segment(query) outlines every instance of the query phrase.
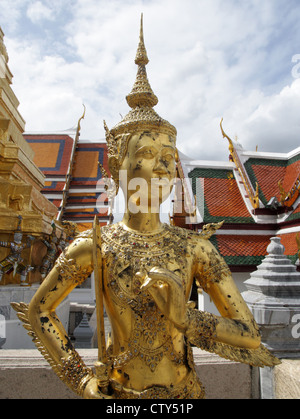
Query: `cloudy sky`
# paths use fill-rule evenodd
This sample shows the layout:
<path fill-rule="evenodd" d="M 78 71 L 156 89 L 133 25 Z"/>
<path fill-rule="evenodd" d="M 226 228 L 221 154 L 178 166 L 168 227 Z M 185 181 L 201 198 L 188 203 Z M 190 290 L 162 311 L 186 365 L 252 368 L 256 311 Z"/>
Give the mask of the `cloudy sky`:
<path fill-rule="evenodd" d="M 5 42 L 10 59 L 9 66 L 14 76 L 12 87 L 20 102 L 19 110 L 26 121 L 26 131 L 59 131 L 75 126 L 86 104 L 87 113 L 82 125 L 81 138 L 95 140 L 104 139 L 103 120 L 112 128 L 129 110 L 125 97 L 131 90 L 136 75 L 135 54 L 138 42 L 140 14 L 144 13 L 144 38 L 150 62 L 147 67 L 149 81 L 159 100 L 156 111 L 178 128 L 178 148 L 187 155 L 197 159 L 227 161 L 228 143 L 222 137 L 219 126 L 222 116 L 225 131 L 233 138 L 237 137 L 245 149 L 264 151 L 289 152 L 300 145 L 300 0 L 0 0 L 0 25 L 5 34 Z"/>

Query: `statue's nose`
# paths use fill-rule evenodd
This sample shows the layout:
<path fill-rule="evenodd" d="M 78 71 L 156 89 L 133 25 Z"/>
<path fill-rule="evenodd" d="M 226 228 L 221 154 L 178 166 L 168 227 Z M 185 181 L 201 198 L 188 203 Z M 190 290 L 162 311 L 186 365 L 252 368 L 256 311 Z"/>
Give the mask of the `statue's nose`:
<path fill-rule="evenodd" d="M 168 173 L 167 166 L 166 168 L 166 163 L 161 156 L 158 156 L 156 159 L 155 165 L 153 170 L 154 170 L 155 173 L 164 175 Z"/>

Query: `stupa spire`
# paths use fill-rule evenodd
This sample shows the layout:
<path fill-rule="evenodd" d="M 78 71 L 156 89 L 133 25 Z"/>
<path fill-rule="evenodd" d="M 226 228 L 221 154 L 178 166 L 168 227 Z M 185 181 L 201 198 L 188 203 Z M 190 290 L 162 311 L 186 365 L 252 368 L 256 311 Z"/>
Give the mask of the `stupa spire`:
<path fill-rule="evenodd" d="M 138 69 L 135 83 L 130 94 L 126 98 L 128 104 L 131 108 L 142 107 L 152 107 L 158 104 L 158 99 L 153 92 L 147 77 L 146 66 L 149 61 L 146 50 L 144 42 L 143 27 L 143 13 L 141 17 L 139 42 L 135 60 L 135 62 L 138 66 Z"/>
<path fill-rule="evenodd" d="M 137 51 L 135 60 L 135 64 L 140 65 L 146 65 L 149 63 L 149 59 L 148 58 L 147 53 L 144 42 L 143 25 L 143 14 L 141 14 L 140 28 L 140 32 L 139 43 Z"/>
<path fill-rule="evenodd" d="M 127 115 L 114 127 L 110 131 L 106 126 L 108 144 L 112 144 L 112 138 L 117 138 L 119 135 L 131 133 L 144 130 L 150 130 L 155 132 L 164 133 L 174 137 L 175 139 L 177 133 L 176 128 L 167 121 L 163 119 L 157 114 L 153 108 L 158 102 L 158 98 L 153 92 L 147 77 L 146 66 L 149 62 L 144 42 L 143 25 L 143 15 L 142 13 L 140 27 L 139 42 L 135 59 L 135 62 L 138 67 L 136 79 L 131 91 L 126 97 L 127 102 L 131 109 Z"/>

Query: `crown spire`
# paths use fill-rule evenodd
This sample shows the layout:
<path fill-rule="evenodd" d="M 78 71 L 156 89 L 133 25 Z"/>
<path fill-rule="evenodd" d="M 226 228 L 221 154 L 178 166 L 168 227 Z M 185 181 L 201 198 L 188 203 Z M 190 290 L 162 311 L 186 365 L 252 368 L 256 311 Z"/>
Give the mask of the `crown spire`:
<path fill-rule="evenodd" d="M 135 60 L 135 64 L 140 65 L 146 65 L 149 63 L 149 59 L 148 58 L 147 53 L 144 42 L 143 25 L 143 14 L 141 14 L 140 30 L 140 34 L 139 43 L 137 51 Z"/>
<path fill-rule="evenodd" d="M 175 137 L 177 133 L 176 128 L 167 121 L 163 119 L 155 112 L 153 108 L 158 102 L 158 98 L 153 92 L 147 77 L 146 66 L 149 62 L 144 42 L 143 25 L 143 15 L 142 13 L 140 27 L 139 42 L 135 59 L 135 63 L 138 67 L 136 79 L 131 91 L 126 97 L 128 105 L 132 108 L 126 116 L 114 127 L 110 131 L 108 130 L 110 140 L 120 135 L 147 129 L 153 130 L 156 132 L 163 132 Z"/>
<path fill-rule="evenodd" d="M 152 107 L 158 104 L 158 99 L 153 92 L 148 80 L 145 66 L 147 65 L 149 61 L 146 50 L 144 42 L 143 27 L 143 14 L 141 14 L 140 35 L 138 47 L 136 55 L 135 62 L 138 66 L 138 69 L 135 83 L 130 94 L 126 98 L 128 104 L 131 108 L 147 106 Z"/>

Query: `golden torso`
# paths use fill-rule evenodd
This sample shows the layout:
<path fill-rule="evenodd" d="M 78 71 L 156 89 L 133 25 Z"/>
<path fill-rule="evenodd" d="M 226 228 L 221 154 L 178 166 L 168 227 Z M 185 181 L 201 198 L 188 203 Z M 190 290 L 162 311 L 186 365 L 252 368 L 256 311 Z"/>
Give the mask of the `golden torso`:
<path fill-rule="evenodd" d="M 165 317 L 159 310 L 148 292 L 140 289 L 142 282 L 138 273 L 142 276 L 149 272 L 153 267 L 163 267 L 174 273 L 181 278 L 183 289 L 188 300 L 191 289 L 193 277 L 193 259 L 187 241 L 193 239 L 186 233 L 177 234 L 180 230 L 165 226 L 162 233 L 155 235 L 148 234 L 144 235 L 135 233 L 125 229 L 119 224 L 108 227 L 102 228 L 103 254 L 105 262 L 104 273 L 105 307 L 111 323 L 112 331 L 114 367 L 112 378 L 120 382 L 126 387 L 141 391 L 151 385 L 161 385 L 170 386 L 175 385 L 185 377 L 188 371 L 186 351 L 183 336 Z"/>

